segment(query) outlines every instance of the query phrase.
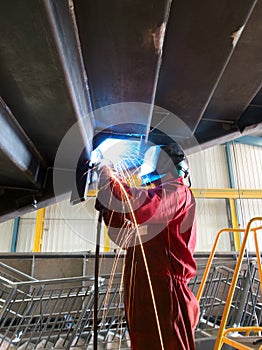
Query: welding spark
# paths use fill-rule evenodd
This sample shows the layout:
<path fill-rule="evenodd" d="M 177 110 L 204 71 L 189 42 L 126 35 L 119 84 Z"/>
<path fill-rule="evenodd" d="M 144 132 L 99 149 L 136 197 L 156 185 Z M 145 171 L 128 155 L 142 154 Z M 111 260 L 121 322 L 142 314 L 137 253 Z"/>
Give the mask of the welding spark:
<path fill-rule="evenodd" d="M 130 224 L 130 233 L 126 238 L 124 234 L 124 240 L 119 240 L 123 249 L 134 234 L 136 239 L 137 237 L 139 245 L 141 249 L 143 259 L 149 284 L 150 291 L 156 319 L 159 336 L 162 350 L 164 350 L 162 335 L 160 324 L 157 312 L 156 303 L 153 289 L 146 257 L 139 230 L 139 226 L 137 223 L 129 196 L 121 181 L 115 173 L 114 169 L 110 169 L 110 177 L 119 185 L 121 192 L 124 196 L 125 200 L 122 205 L 125 205 L 124 202 L 127 203 L 129 209 L 131 214 L 132 220 Z M 128 169 L 122 164 L 118 169 L 118 170 L 122 176 L 128 174 Z M 120 228 L 119 235 L 122 233 Z M 132 263 L 132 272 L 134 267 Z M 129 179 L 131 176 L 129 173 Z M 113 196 L 112 192 L 110 196 Z M 109 205 L 110 208 L 110 202 Z M 109 225 L 110 228 L 110 222 Z"/>

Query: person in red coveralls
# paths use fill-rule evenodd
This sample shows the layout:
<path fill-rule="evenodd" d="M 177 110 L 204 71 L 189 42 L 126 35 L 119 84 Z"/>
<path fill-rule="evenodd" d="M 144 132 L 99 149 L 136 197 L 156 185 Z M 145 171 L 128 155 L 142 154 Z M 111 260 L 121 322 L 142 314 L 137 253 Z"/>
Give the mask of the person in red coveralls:
<path fill-rule="evenodd" d="M 196 273 L 196 263 L 193 255 L 196 243 L 195 210 L 195 201 L 191 191 L 188 167 L 188 161 L 181 147 L 176 143 L 164 146 L 152 146 L 147 152 L 152 161 L 149 165 L 146 161 L 141 168 L 141 176 L 144 184 L 151 184 L 150 188 L 146 187 L 131 187 L 117 175 L 108 166 L 102 166 L 100 172 L 99 189 L 96 205 L 97 210 L 103 210 L 103 219 L 108 228 L 109 236 L 120 246 L 126 248 L 126 254 L 124 276 L 124 299 L 126 316 L 131 342 L 131 349 L 136 350 L 195 350 L 194 332 L 199 316 L 199 303 L 188 286 L 188 282 Z M 145 170 L 150 165 L 153 169 Z"/>

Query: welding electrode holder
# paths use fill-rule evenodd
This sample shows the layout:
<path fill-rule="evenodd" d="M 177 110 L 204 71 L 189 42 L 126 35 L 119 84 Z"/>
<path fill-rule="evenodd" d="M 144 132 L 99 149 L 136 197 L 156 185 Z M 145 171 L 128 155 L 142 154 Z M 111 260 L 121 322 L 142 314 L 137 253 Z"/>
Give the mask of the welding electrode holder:
<path fill-rule="evenodd" d="M 70 201 L 71 205 L 75 205 L 80 203 L 81 202 L 86 200 L 89 187 L 89 186 L 93 181 L 93 177 L 94 165 L 91 161 L 87 159 L 85 154 L 81 154 L 81 155 L 77 163 L 77 165 L 75 171 L 75 181 L 73 181 L 73 185 L 71 195 Z"/>

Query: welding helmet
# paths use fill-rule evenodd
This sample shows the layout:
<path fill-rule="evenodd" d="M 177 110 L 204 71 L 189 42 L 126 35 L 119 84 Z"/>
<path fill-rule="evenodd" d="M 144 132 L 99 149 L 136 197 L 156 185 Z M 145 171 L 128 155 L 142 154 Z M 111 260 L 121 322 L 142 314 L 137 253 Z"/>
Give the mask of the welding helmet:
<path fill-rule="evenodd" d="M 188 178 L 190 185 L 189 172 L 189 167 L 187 158 L 182 148 L 175 142 L 168 145 L 159 145 L 151 146 L 145 153 L 144 157 L 144 161 L 141 167 L 139 175 L 142 180 L 142 184 L 147 184 L 151 183 L 160 179 L 166 175 L 170 172 L 175 178 L 181 177 Z"/>

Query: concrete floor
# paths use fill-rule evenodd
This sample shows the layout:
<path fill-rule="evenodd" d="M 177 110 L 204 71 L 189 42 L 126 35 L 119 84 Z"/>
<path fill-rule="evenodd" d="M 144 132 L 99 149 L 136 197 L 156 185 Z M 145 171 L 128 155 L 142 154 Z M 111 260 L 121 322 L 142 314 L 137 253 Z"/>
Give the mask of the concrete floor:
<path fill-rule="evenodd" d="M 68 348 L 63 344 L 62 337 L 55 345 L 51 343 L 46 344 L 44 340 L 37 344 L 30 343 L 26 342 L 19 346 L 15 346 L 5 341 L 0 345 L 0 350 L 44 350 L 48 350 L 55 349 L 60 350 Z M 99 339 L 98 338 L 98 343 L 97 350 L 130 350 L 130 340 L 122 340 L 114 338 L 113 341 L 107 341 L 106 343 Z M 237 341 L 253 350 L 258 350 L 262 344 L 262 342 L 255 344 L 252 342 L 262 339 L 261 337 L 255 336 L 251 336 L 249 337 L 233 337 L 232 339 Z M 200 338 L 196 339 L 196 350 L 210 350 L 214 348 L 216 337 L 209 337 L 207 338 Z M 76 350 L 94 350 L 94 345 L 91 339 L 90 345 L 86 346 L 84 340 L 80 340 L 73 346 L 69 349 Z M 233 348 L 228 345 L 224 344 L 223 346 L 223 350 L 233 350 Z"/>
<path fill-rule="evenodd" d="M 130 350 L 130 343 L 125 341 L 123 341 L 120 343 L 116 342 L 103 344 L 104 343 L 98 343 L 98 347 L 97 350 L 115 350 L 119 349 L 124 350 Z M 87 350 L 93 350 L 93 345 L 89 345 L 91 346 L 88 346 Z"/>

